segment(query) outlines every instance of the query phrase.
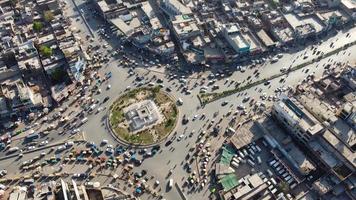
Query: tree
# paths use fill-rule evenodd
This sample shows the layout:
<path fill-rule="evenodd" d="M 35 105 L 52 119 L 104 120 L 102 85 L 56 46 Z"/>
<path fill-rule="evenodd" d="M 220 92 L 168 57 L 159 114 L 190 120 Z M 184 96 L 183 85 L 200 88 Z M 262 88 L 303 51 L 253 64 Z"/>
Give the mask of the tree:
<path fill-rule="evenodd" d="M 61 68 L 57 68 L 51 73 L 51 77 L 52 79 L 55 83 L 59 83 L 63 81 L 66 76 L 66 72 L 62 69 Z"/>
<path fill-rule="evenodd" d="M 54 19 L 54 15 L 51 11 L 47 10 L 49 11 L 45 11 L 44 14 L 44 18 L 46 22 L 49 22 L 53 20 Z"/>
<path fill-rule="evenodd" d="M 43 29 L 43 25 L 42 22 L 38 21 L 35 21 L 33 24 L 33 29 L 37 32 L 41 31 Z"/>
<path fill-rule="evenodd" d="M 10 4 L 13 6 L 17 6 L 15 5 L 20 1 L 18 0 L 10 0 Z"/>
<path fill-rule="evenodd" d="M 40 52 L 43 56 L 48 57 L 52 56 L 53 52 L 51 48 L 45 45 L 41 45 L 43 46 L 40 46 L 39 51 L 40 49 Z"/>
<path fill-rule="evenodd" d="M 278 186 L 281 191 L 285 193 L 288 193 L 289 191 L 289 187 L 288 183 L 284 182 L 286 181 L 281 181 L 283 182 L 280 182 Z"/>

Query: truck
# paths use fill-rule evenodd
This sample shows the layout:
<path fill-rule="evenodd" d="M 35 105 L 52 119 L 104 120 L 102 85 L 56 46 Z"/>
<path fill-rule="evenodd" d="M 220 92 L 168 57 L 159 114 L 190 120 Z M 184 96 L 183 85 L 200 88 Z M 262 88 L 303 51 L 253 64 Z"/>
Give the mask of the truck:
<path fill-rule="evenodd" d="M 34 140 L 39 138 L 41 136 L 37 133 L 33 133 L 28 135 L 25 137 L 25 142 L 32 142 Z"/>

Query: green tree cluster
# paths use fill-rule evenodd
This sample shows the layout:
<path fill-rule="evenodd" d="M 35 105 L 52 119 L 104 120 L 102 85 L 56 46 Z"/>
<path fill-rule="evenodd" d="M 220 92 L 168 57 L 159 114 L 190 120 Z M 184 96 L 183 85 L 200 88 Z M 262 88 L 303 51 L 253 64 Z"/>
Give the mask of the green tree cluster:
<path fill-rule="evenodd" d="M 40 46 L 39 51 L 40 49 L 40 52 L 43 56 L 48 57 L 52 56 L 53 52 L 51 48 L 45 45 L 41 45 L 43 46 Z"/>
<path fill-rule="evenodd" d="M 42 22 L 38 21 L 34 21 L 36 22 L 33 22 L 33 29 L 34 31 L 39 32 L 43 29 L 43 25 Z"/>

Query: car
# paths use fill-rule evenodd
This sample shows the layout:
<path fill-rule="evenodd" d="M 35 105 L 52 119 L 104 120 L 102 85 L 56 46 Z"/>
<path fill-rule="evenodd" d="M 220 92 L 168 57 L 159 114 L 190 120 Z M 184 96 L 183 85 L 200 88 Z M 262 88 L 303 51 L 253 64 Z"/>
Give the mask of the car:
<path fill-rule="evenodd" d="M 7 174 L 7 170 L 1 170 L 0 173 L 0 177 L 2 177 L 6 175 Z"/>
<path fill-rule="evenodd" d="M 28 146 L 27 149 L 28 151 L 36 149 L 36 147 L 34 146 Z"/>
<path fill-rule="evenodd" d="M 58 146 L 56 151 L 60 152 L 61 151 L 65 150 L 66 148 L 66 146 L 65 145 L 61 145 L 59 146 Z"/>
<path fill-rule="evenodd" d="M 177 139 L 177 141 L 181 141 L 179 140 L 183 139 L 184 135 L 182 133 Z"/>
<path fill-rule="evenodd" d="M 74 142 L 73 141 L 69 141 L 65 143 L 66 148 L 67 147 L 75 145 L 74 144 Z"/>
<path fill-rule="evenodd" d="M 107 90 L 111 89 L 111 85 L 109 85 L 111 84 L 107 85 Z"/>
<path fill-rule="evenodd" d="M 267 82 L 264 82 L 265 87 L 266 86 L 270 84 L 272 82 L 268 81 L 265 81 Z"/>
<path fill-rule="evenodd" d="M 46 141 L 42 141 L 39 145 L 40 146 L 44 146 L 48 144 L 49 143 L 48 140 L 44 140 Z"/>
<path fill-rule="evenodd" d="M 108 143 L 108 140 L 104 139 L 101 141 L 102 146 L 103 145 L 104 145 Z"/>
<path fill-rule="evenodd" d="M 166 147 L 170 145 L 171 143 L 172 145 L 172 140 L 168 140 L 165 144 Z"/>
<path fill-rule="evenodd" d="M 224 106 L 228 104 L 229 102 L 228 101 L 224 101 L 224 103 L 223 101 L 221 105 Z"/>
<path fill-rule="evenodd" d="M 88 174 L 84 173 L 75 173 L 77 174 L 73 174 L 73 178 L 80 178 L 84 179 L 88 177 Z"/>
<path fill-rule="evenodd" d="M 173 90 L 169 87 L 167 87 L 166 90 L 167 92 L 171 92 Z"/>
<path fill-rule="evenodd" d="M 103 99 L 103 103 L 107 102 L 110 98 L 111 97 L 107 96 Z"/>

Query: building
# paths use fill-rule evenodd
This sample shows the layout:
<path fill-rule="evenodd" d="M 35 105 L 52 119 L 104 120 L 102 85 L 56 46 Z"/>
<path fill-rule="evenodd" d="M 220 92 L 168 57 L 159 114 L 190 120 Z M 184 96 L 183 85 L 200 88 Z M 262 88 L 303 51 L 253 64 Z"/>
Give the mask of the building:
<path fill-rule="evenodd" d="M 353 0 L 341 0 L 341 3 L 340 8 L 346 12 L 349 16 L 351 16 L 353 20 L 356 20 L 356 2 Z"/>
<path fill-rule="evenodd" d="M 172 23 L 172 29 L 174 33 L 179 40 L 185 40 L 198 35 L 200 34 L 200 30 L 197 25 L 196 21 L 191 17 L 187 15 L 177 15 L 171 23 Z"/>
<path fill-rule="evenodd" d="M 130 126 L 130 130 L 133 132 L 141 131 L 161 122 L 162 122 L 162 117 L 160 112 L 158 108 L 154 102 L 150 100 L 145 100 L 131 105 L 123 110 L 123 111 L 128 122 Z"/>
<path fill-rule="evenodd" d="M 18 78 L 17 79 L 7 80 L 8 81 L 2 83 L 0 87 L 1 91 L 0 92 L 4 99 L 5 98 L 7 99 L 6 100 L 9 104 L 10 109 L 12 114 L 27 112 L 43 107 L 43 100 L 41 95 L 37 90 L 37 93 L 35 88 L 31 88 L 24 83 L 22 79 Z"/>
<path fill-rule="evenodd" d="M 125 15 L 129 14 L 129 10 L 127 8 L 123 3 L 123 1 L 111 0 L 93 0 L 96 2 L 95 4 L 99 13 L 101 16 L 102 17 L 107 20 L 119 17 L 121 15 Z"/>
<path fill-rule="evenodd" d="M 226 40 L 231 47 L 238 53 L 249 53 L 251 48 L 250 44 L 248 43 L 242 35 L 241 30 L 238 25 L 234 24 L 235 25 L 229 25 L 223 28 L 223 35 Z"/>
<path fill-rule="evenodd" d="M 160 3 L 160 7 L 163 11 L 166 14 L 171 18 L 172 18 L 177 15 L 192 15 L 192 11 L 190 8 L 183 4 L 178 0 L 161 0 Z"/>
<path fill-rule="evenodd" d="M 310 139 L 315 135 L 319 133 L 324 131 L 323 127 L 318 121 L 315 117 L 302 107 L 296 99 L 290 98 L 283 96 L 281 100 L 277 102 L 273 105 L 272 114 L 289 132 L 291 134 L 296 138 L 302 143 L 307 144 Z"/>

